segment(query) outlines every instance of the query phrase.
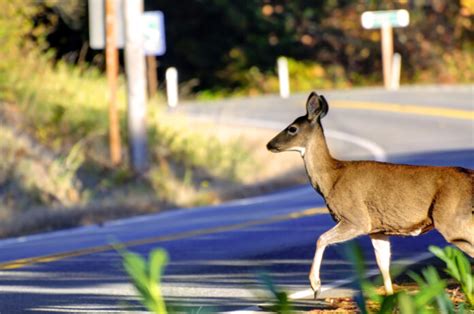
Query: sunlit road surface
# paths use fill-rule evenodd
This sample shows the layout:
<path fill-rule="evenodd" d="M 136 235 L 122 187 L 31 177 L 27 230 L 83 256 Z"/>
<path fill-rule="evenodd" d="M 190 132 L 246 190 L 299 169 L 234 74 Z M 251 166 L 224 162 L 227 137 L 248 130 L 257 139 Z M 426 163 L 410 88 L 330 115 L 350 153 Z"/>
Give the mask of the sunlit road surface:
<path fill-rule="evenodd" d="M 101 226 L 93 226 L 34 236 L 0 241 L 0 313 L 64 312 L 110 313 L 124 311 L 140 311 L 134 292 L 121 268 L 119 256 L 108 246 L 113 242 L 124 242 L 133 251 L 146 254 L 155 247 L 165 247 L 172 258 L 164 279 L 164 293 L 169 301 L 187 307 L 212 308 L 217 311 L 229 311 L 256 310 L 262 293 L 256 274 L 262 271 L 269 273 L 279 285 L 295 297 L 302 306 L 317 306 L 321 301 L 309 301 L 307 276 L 317 237 L 334 224 L 328 215 L 324 213 L 322 200 L 306 185 L 265 196 L 232 202 L 221 206 L 182 210 L 112 222 Z M 350 92 L 323 92 L 330 104 L 330 112 L 323 124 L 333 134 L 329 139 L 331 146 L 338 156 L 346 158 L 386 158 L 390 160 L 418 164 L 453 165 L 474 168 L 473 115 L 473 87 L 449 88 L 428 88 L 403 89 L 399 94 L 367 89 Z M 305 95 L 300 95 L 285 101 L 273 97 L 231 101 L 224 104 L 210 104 L 204 109 L 192 106 L 183 109 L 192 114 L 226 123 L 250 124 L 273 128 L 282 127 L 295 117 L 304 113 Z M 325 251 L 322 270 L 323 295 L 348 294 L 349 290 L 337 286 L 343 284 L 350 287 L 351 267 L 342 256 L 342 246 L 334 246 Z M 416 238 L 392 238 L 393 258 L 396 264 L 407 264 L 426 258 L 426 249 L 429 244 L 445 245 L 444 241 L 435 231 Z M 372 251 L 367 237 L 361 237 L 359 241 L 367 255 L 368 266 L 376 273 Z"/>

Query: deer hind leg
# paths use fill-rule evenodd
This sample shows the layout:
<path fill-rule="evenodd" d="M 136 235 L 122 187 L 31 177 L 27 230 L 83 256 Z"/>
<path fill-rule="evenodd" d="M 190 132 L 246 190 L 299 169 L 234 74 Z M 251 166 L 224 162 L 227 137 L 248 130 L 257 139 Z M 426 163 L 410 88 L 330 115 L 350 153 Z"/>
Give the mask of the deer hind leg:
<path fill-rule="evenodd" d="M 317 242 L 317 246 L 309 276 L 310 282 L 316 298 L 320 291 L 321 286 L 320 275 L 320 270 L 323 254 L 326 247 L 330 245 L 350 240 L 365 233 L 362 230 L 351 224 L 343 222 L 340 222 L 334 227 L 328 231 L 321 235 Z"/>
<path fill-rule="evenodd" d="M 386 294 L 393 294 L 393 290 L 392 283 L 389 270 L 390 266 L 390 261 L 391 251 L 389 237 L 385 235 L 378 234 L 370 235 L 370 236 L 375 253 L 377 264 L 381 272 L 383 278 Z"/>
<path fill-rule="evenodd" d="M 438 230 L 448 242 L 452 243 L 471 257 L 474 258 L 474 221 L 463 221 L 457 220 L 457 223 L 454 223 L 450 226 L 439 225 L 436 227 Z"/>
<path fill-rule="evenodd" d="M 474 258 L 474 221 L 471 200 L 465 200 L 460 204 L 450 204 L 449 199 L 443 200 L 442 199 L 437 202 L 433 212 L 433 218 L 434 226 L 443 236 L 447 241 L 453 244 L 470 256 Z"/>

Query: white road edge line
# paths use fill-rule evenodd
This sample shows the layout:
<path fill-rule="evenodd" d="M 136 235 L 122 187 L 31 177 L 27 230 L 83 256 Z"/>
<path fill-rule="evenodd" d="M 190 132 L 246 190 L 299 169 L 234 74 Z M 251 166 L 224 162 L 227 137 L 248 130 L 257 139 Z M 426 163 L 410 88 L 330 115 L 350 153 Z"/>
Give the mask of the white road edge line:
<path fill-rule="evenodd" d="M 329 129 L 325 129 L 326 136 L 335 139 L 351 143 L 368 151 L 372 154 L 375 160 L 383 162 L 388 160 L 387 154 L 383 148 L 376 143 L 365 138 L 359 137 L 345 132 Z M 239 125 L 244 125 L 275 130 L 282 130 L 286 125 L 286 124 L 278 122 L 248 118 L 234 118 L 230 119 L 203 114 L 193 114 L 194 119 L 195 118 L 206 120 L 215 120 L 217 124 L 221 123 Z"/>
<path fill-rule="evenodd" d="M 384 162 L 388 160 L 388 156 L 383 148 L 374 142 L 364 138 L 356 136 L 343 132 L 335 130 L 330 129 L 326 129 L 325 133 L 329 137 L 340 140 L 352 143 L 365 149 L 369 151 L 373 155 L 375 160 L 378 161 Z"/>
<path fill-rule="evenodd" d="M 427 252 L 419 255 L 415 258 L 411 259 L 402 259 L 398 260 L 393 264 L 410 265 L 419 263 L 434 256 L 433 254 Z M 321 292 L 327 291 L 336 288 L 346 285 L 354 281 L 356 279 L 353 275 L 351 278 L 338 280 L 330 284 L 325 285 L 321 288 Z M 224 312 L 222 313 L 231 314 L 260 314 L 262 313 L 261 309 L 257 306 L 252 306 L 239 310 Z M 289 300 L 296 300 L 303 299 L 308 297 L 312 297 L 314 293 L 310 288 L 305 290 L 299 291 L 293 293 L 289 295 Z M 380 273 L 378 269 L 372 269 L 367 272 L 366 277 L 367 278 L 374 276 Z"/>

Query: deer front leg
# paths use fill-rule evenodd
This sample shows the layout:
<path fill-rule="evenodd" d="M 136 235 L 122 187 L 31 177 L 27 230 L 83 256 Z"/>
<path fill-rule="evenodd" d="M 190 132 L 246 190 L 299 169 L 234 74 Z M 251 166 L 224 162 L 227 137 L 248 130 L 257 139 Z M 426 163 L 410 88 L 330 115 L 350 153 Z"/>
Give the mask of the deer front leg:
<path fill-rule="evenodd" d="M 389 237 L 385 235 L 370 235 L 372 243 L 374 248 L 377 264 L 381 272 L 383 278 L 386 294 L 393 294 L 393 290 L 392 283 L 389 270 L 390 264 L 390 259 L 391 253 Z"/>
<path fill-rule="evenodd" d="M 320 291 L 321 286 L 320 275 L 320 268 L 324 251 L 327 246 L 333 244 L 343 242 L 354 238 L 360 235 L 364 234 L 364 232 L 355 226 L 349 223 L 345 222 L 339 222 L 336 226 L 331 229 L 320 236 L 317 242 L 317 246 L 311 269 L 309 276 L 311 287 L 314 292 L 315 299 Z"/>

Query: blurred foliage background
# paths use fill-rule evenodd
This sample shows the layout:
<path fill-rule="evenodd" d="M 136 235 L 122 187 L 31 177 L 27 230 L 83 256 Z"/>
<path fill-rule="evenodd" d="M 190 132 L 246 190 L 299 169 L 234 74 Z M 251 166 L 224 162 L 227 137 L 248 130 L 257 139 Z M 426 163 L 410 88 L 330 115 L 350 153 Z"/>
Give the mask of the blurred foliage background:
<path fill-rule="evenodd" d="M 171 65 L 177 67 L 184 92 L 190 94 L 200 93 L 204 96 L 235 94 L 253 94 L 277 91 L 278 84 L 275 74 L 276 57 L 283 55 L 291 58 L 292 89 L 301 91 L 314 88 L 346 87 L 356 85 L 378 84 L 381 80 L 380 30 L 363 30 L 360 21 L 361 12 L 368 10 L 406 9 L 410 11 L 411 22 L 407 28 L 395 29 L 395 50 L 402 55 L 403 68 L 402 79 L 404 83 L 459 83 L 473 81 L 473 1 L 427 0 L 372 1 L 348 0 L 255 0 L 242 1 L 220 0 L 187 0 L 183 1 L 155 0 L 145 0 L 145 10 L 162 10 L 165 15 L 166 32 L 168 52 L 160 59 L 159 76 L 163 79 L 164 70 Z M 22 10 L 30 12 L 34 28 L 24 29 L 27 34 L 41 43 L 43 50 L 53 49 L 54 58 L 76 64 L 90 63 L 103 71 L 104 59 L 102 52 L 89 49 L 88 42 L 87 0 L 45 0 L 22 3 Z"/>

